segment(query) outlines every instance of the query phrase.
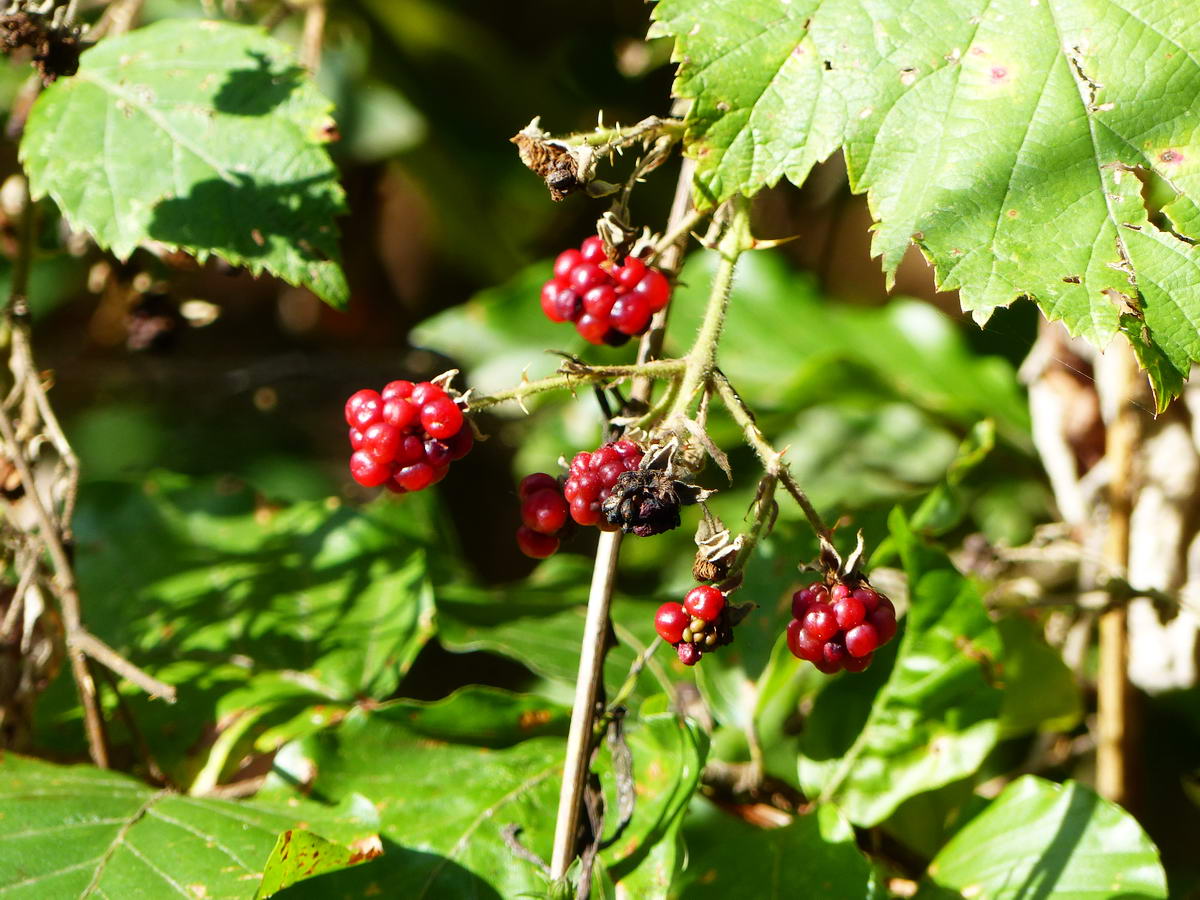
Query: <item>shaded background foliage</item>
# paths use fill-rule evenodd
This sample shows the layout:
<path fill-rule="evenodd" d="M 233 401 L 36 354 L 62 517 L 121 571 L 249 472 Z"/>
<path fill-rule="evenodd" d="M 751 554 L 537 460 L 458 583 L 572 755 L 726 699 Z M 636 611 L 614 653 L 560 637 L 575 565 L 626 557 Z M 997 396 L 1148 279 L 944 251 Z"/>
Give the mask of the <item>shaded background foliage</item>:
<path fill-rule="evenodd" d="M 582 350 L 570 332 L 546 321 L 534 300 L 552 254 L 586 236 L 604 205 L 577 197 L 555 206 L 506 140 L 536 111 L 555 132 L 667 112 L 672 73 L 666 41 L 645 42 L 645 5 L 348 0 L 332 4 L 319 85 L 334 102 L 339 139 L 331 145 L 352 213 L 340 221 L 350 302 L 342 313 L 279 281 L 143 250 L 117 264 L 52 218 L 44 224 L 31 290 L 41 365 L 55 370 L 54 398 L 84 465 L 76 541 L 89 626 L 182 692 L 177 710 L 128 694 L 141 734 L 128 730 L 107 695 L 118 762 L 145 776 L 147 747 L 171 784 L 210 789 L 272 773 L 259 800 L 286 806 L 298 794 L 348 807 L 380 786 L 364 774 L 378 752 L 407 751 L 410 768 L 388 772 L 411 805 L 336 833 L 382 830 L 384 859 L 339 878 L 348 897 L 383 879 L 411 878 L 434 896 L 508 896 L 540 886 L 533 869 L 484 883 L 478 873 L 507 865 L 510 850 L 492 833 L 449 862 L 464 834 L 430 815 L 447 795 L 441 784 L 412 785 L 450 763 L 475 777 L 461 817 L 471 821 L 479 792 L 530 827 L 524 844 L 547 857 L 552 809 L 593 540 L 580 534 L 563 555 L 536 568 L 515 552 L 515 479 L 599 440 L 599 412 L 590 398 L 554 398 L 482 418 L 490 435 L 430 497 L 373 501 L 348 478 L 340 404 L 353 389 L 462 366 L 471 384 L 494 388 L 556 365 L 544 349 Z M 706 659 L 688 692 L 716 723 L 710 737 L 665 715 L 664 687 L 684 676 L 664 658 L 646 668 L 629 697 L 641 720 L 629 737 L 639 766 L 660 757 L 674 772 L 637 772 L 648 788 L 634 852 L 617 843 L 602 854 L 598 884 L 643 885 L 648 897 L 691 855 L 684 896 L 735 896 L 722 887 L 745 858 L 805 859 L 802 875 L 834 896 L 865 896 L 880 880 L 854 842 L 915 881 L 933 859 L 920 896 L 969 887 L 977 836 L 1012 829 L 1012 808 L 1043 810 L 1049 834 L 1064 815 L 1076 838 L 1061 854 L 1018 841 L 1005 862 L 1045 853 L 1045 866 L 1095 879 L 1092 829 L 1128 830 L 1131 823 L 1093 796 L 1028 777 L 1010 784 L 989 807 L 973 788 L 1037 760 L 1042 777 L 1087 779 L 1087 756 L 1066 751 L 1044 765 L 1046 743 L 1080 741 L 1091 700 L 1041 636 L 1036 615 L 983 615 L 978 587 L 945 573 L 946 558 L 920 550 L 913 530 L 957 548 L 972 535 L 1015 546 L 1055 516 L 1015 370 L 1037 336 L 1037 310 L 1021 302 L 980 330 L 961 316 L 955 296 L 938 294 L 918 254 L 904 259 L 893 298 L 869 252 L 869 214 L 836 158 L 820 165 L 803 189 L 773 188 L 756 205 L 758 233 L 799 237 L 779 250 L 743 259 L 721 358 L 821 509 L 864 528 L 878 564 L 908 569 L 924 611 L 865 677 L 824 684 L 778 644 L 796 563 L 814 555 L 813 541 L 789 509 L 748 576 L 747 594 L 761 605 L 730 649 Z M 1149 700 L 1146 752 L 1170 763 L 1147 767 L 1136 814 L 1162 852 L 1176 897 L 1196 889 L 1200 814 L 1183 789 L 1200 769 L 1196 689 Z M 690 585 L 691 538 L 682 532 L 626 545 L 607 683 L 615 686 L 650 639 L 654 606 Z M 765 834 L 745 797 L 689 800 L 703 759 L 745 764 L 761 748 L 765 772 L 783 795 L 834 800 L 849 821 L 831 807 Z M 34 752 L 63 763 L 87 757 L 68 673 L 62 673 L 40 707 Z M 697 254 L 683 269 L 667 350 L 682 351 L 698 317 L 712 263 Z M 210 15 L 255 22 L 272 6 L 149 0 L 145 20 Z M 737 481 L 713 503 L 730 524 L 740 522 L 754 486 L 750 453 L 733 452 Z M 674 184 L 664 172 L 636 193 L 635 219 L 660 223 Z M 1006 664 L 1003 688 L 958 654 L 964 636 Z M 950 662 L 933 699 L 920 693 L 922 673 Z M 736 426 L 716 416 L 712 434 L 724 446 L 736 445 Z M 154 227 L 164 240 L 189 223 L 163 216 Z M 5 95 L 15 99 L 23 69 L 3 71 Z M 1128 890 L 1162 895 L 1153 871 Z M 294 42 L 299 22 L 285 18 L 275 34 Z M 788 896 L 786 883 L 774 883 L 753 896 Z M 922 758 L 948 747 L 952 766 Z"/>

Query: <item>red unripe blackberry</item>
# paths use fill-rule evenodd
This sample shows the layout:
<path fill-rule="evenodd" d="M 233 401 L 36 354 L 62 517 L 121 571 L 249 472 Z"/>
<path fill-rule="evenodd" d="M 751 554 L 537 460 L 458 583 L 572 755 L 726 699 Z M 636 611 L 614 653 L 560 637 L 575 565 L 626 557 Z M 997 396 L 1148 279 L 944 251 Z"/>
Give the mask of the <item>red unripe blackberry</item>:
<path fill-rule="evenodd" d="M 655 616 L 655 630 L 664 641 L 673 645 L 681 641 L 683 632 L 689 623 L 691 618 L 682 605 L 674 602 L 668 602 L 661 605 Z"/>
<path fill-rule="evenodd" d="M 894 610 L 889 602 L 888 607 L 881 606 L 869 614 L 868 619 L 869 624 L 875 629 L 879 646 L 888 642 L 894 637 L 897 630 L 897 623 Z"/>
<path fill-rule="evenodd" d="M 610 285 L 601 285 L 588 289 L 583 298 L 583 309 L 586 314 L 606 323 L 617 299 L 616 291 Z"/>
<path fill-rule="evenodd" d="M 568 318 L 560 314 L 558 303 L 558 294 L 563 288 L 556 281 L 552 280 L 545 283 L 541 289 L 540 298 L 541 307 L 544 313 L 551 321 L 560 322 L 568 321 Z"/>
<path fill-rule="evenodd" d="M 554 477 L 546 473 L 533 473 L 524 477 L 518 485 L 518 498 L 523 501 L 535 493 L 544 490 L 559 491 L 558 481 Z"/>
<path fill-rule="evenodd" d="M 636 296 L 644 298 L 650 313 L 656 313 L 665 307 L 669 301 L 670 295 L 670 285 L 665 276 L 656 270 L 651 269 L 647 271 L 644 277 L 637 283 L 632 292 Z"/>
<path fill-rule="evenodd" d="M 850 655 L 856 657 L 863 657 L 873 652 L 879 645 L 878 633 L 872 623 L 864 623 L 848 630 L 845 635 L 845 646 Z"/>
<path fill-rule="evenodd" d="M 517 529 L 516 536 L 518 547 L 524 555 L 536 559 L 544 559 L 554 554 L 559 549 L 559 541 L 557 537 L 539 533 L 528 528 L 522 526 Z"/>
<path fill-rule="evenodd" d="M 620 439 L 612 444 L 612 447 L 617 453 L 622 460 L 636 457 L 638 463 L 643 455 L 641 448 L 633 441 L 626 439 Z"/>
<path fill-rule="evenodd" d="M 350 471 L 354 480 L 364 487 L 377 487 L 385 483 L 391 475 L 391 469 L 387 464 L 379 462 L 364 450 L 357 450 L 350 457 Z"/>
<path fill-rule="evenodd" d="M 362 444 L 364 437 L 362 430 L 353 427 L 349 429 L 349 441 L 353 451 L 362 449 Z"/>
<path fill-rule="evenodd" d="M 835 640 L 830 640 L 825 643 L 823 650 L 823 660 L 826 665 L 840 669 L 849 655 L 845 646 L 841 641 Z"/>
<path fill-rule="evenodd" d="M 696 644 L 692 643 L 679 643 L 675 647 L 679 661 L 686 666 L 694 666 L 701 658 L 702 652 Z"/>
<path fill-rule="evenodd" d="M 410 398 L 414 386 L 412 382 L 405 380 L 395 380 L 387 384 L 380 393 L 381 397 L 385 402 L 393 399 L 406 398 Z"/>
<path fill-rule="evenodd" d="M 607 273 L 596 265 L 584 262 L 575 267 L 571 272 L 569 281 L 571 288 L 582 295 L 590 288 L 606 283 L 608 279 Z"/>
<path fill-rule="evenodd" d="M 591 344 L 600 345 L 604 343 L 609 327 L 607 319 L 585 313 L 579 316 L 575 324 L 578 333 Z"/>
<path fill-rule="evenodd" d="M 812 662 L 822 659 L 824 643 L 814 638 L 805 631 L 801 621 L 793 619 L 787 626 L 786 634 L 787 644 L 791 653 L 798 658 Z"/>
<path fill-rule="evenodd" d="M 446 468 L 452 460 L 450 447 L 446 442 L 434 439 L 424 441 L 424 460 L 436 468 Z"/>
<path fill-rule="evenodd" d="M 448 438 L 457 433 L 463 426 L 464 418 L 461 410 L 451 398 L 443 394 L 442 396 L 429 401 L 422 406 L 421 413 L 421 424 L 428 434 L 435 438 Z"/>
<path fill-rule="evenodd" d="M 853 592 L 853 596 L 861 602 L 869 615 L 879 604 L 881 598 L 879 594 L 873 590 L 867 587 L 861 587 Z"/>
<path fill-rule="evenodd" d="M 865 608 L 860 600 L 850 594 L 845 594 L 831 601 L 831 607 L 835 614 L 838 626 L 841 630 L 847 630 L 859 625 L 864 621 L 866 614 Z M 834 588 L 835 592 L 838 587 L 843 587 L 839 585 Z"/>
<path fill-rule="evenodd" d="M 642 280 L 647 270 L 644 261 L 637 257 L 627 257 L 623 265 L 613 271 L 614 280 L 624 288 L 632 289 Z"/>
<path fill-rule="evenodd" d="M 364 429 L 369 425 L 379 420 L 381 415 L 382 399 L 378 393 L 372 390 L 365 389 L 355 392 L 347 401 L 345 407 L 345 416 L 348 425 L 353 428 Z"/>
<path fill-rule="evenodd" d="M 559 254 L 555 261 L 554 268 L 554 278 L 564 284 L 566 284 L 573 269 L 583 261 L 582 255 L 580 251 L 575 249 L 568 249 Z"/>
<path fill-rule="evenodd" d="M 637 293 L 630 293 L 616 299 L 611 308 L 609 320 L 613 328 L 626 335 L 640 334 L 648 326 L 652 313 L 650 306 L 646 300 Z"/>
<path fill-rule="evenodd" d="M 409 428 L 418 422 L 420 415 L 418 408 L 411 403 L 409 399 L 401 397 L 393 397 L 384 400 L 382 411 L 382 420 L 387 423 L 399 429 L 404 430 Z"/>
<path fill-rule="evenodd" d="M 417 462 L 399 469 L 395 474 L 394 478 L 397 484 L 409 491 L 419 491 L 431 485 L 434 481 L 436 473 L 433 466 L 425 462 Z"/>
<path fill-rule="evenodd" d="M 419 407 L 423 407 L 428 402 L 439 397 L 445 396 L 444 390 L 438 386 L 430 382 L 419 382 L 414 385 L 410 397 L 412 403 Z"/>
<path fill-rule="evenodd" d="M 593 235 L 585 239 L 580 246 L 580 254 L 583 261 L 597 266 L 607 261 L 607 254 L 604 248 L 603 242 L 599 236 Z"/>
<path fill-rule="evenodd" d="M 861 657 L 848 656 L 843 662 L 843 668 L 849 672 L 861 672 L 868 668 L 873 657 L 873 654 L 869 653 Z"/>
<path fill-rule="evenodd" d="M 708 585 L 700 585 L 690 590 L 685 596 L 683 606 L 688 613 L 707 622 L 714 622 L 726 605 L 725 596 L 718 588 Z"/>
<path fill-rule="evenodd" d="M 581 525 L 598 525 L 602 519 L 599 500 L 591 500 L 581 497 L 577 497 L 570 502 L 570 514 L 573 520 Z"/>
<path fill-rule="evenodd" d="M 569 508 L 556 486 L 554 489 L 546 489 L 535 492 L 525 499 L 522 505 L 522 519 L 524 526 L 543 534 L 554 534 L 562 528 L 566 521 Z"/>
<path fill-rule="evenodd" d="M 838 630 L 836 617 L 832 609 L 826 604 L 814 602 L 803 618 L 804 629 L 809 635 L 818 640 L 827 641 L 834 637 Z"/>
<path fill-rule="evenodd" d="M 406 466 L 423 460 L 425 456 L 425 445 L 421 438 L 413 434 L 404 436 L 400 442 L 395 453 L 393 461 L 398 467 Z"/>
<path fill-rule="evenodd" d="M 400 430 L 383 422 L 377 422 L 368 426 L 363 431 L 362 449 L 368 453 L 377 461 L 381 463 L 389 463 L 393 461 L 403 439 Z"/>
<path fill-rule="evenodd" d="M 474 436 L 471 428 L 468 426 L 461 429 L 447 441 L 450 451 L 450 457 L 451 461 L 458 461 L 467 455 L 472 448 L 474 443 Z"/>
<path fill-rule="evenodd" d="M 793 619 L 802 619 L 804 615 L 812 604 L 812 596 L 810 588 L 806 587 L 798 590 L 793 594 L 791 608 Z"/>
<path fill-rule="evenodd" d="M 577 321 L 583 313 L 582 297 L 580 293 L 569 287 L 560 286 L 555 298 L 556 309 L 559 321 Z"/>

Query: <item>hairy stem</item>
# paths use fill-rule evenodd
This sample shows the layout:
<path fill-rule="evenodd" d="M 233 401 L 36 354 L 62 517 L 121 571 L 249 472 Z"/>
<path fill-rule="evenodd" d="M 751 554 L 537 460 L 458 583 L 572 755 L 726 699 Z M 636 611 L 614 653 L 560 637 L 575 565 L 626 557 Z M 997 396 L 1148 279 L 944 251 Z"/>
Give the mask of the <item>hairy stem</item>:
<path fill-rule="evenodd" d="M 685 416 L 692 402 L 705 387 L 716 368 L 718 343 L 723 330 L 737 262 L 741 252 L 749 246 L 748 209 L 744 202 L 735 202 L 731 208 L 730 221 L 718 248 L 721 259 L 711 287 L 708 301 L 697 337 L 686 357 L 686 366 L 675 402 L 668 418 Z"/>
<path fill-rule="evenodd" d="M 820 537 L 831 540 L 832 534 L 811 502 L 782 461 L 781 456 L 763 436 L 752 414 L 723 373 L 714 373 L 713 382 L 719 395 L 734 421 L 741 427 L 747 442 L 755 452 L 768 473 L 777 475 L 780 482 L 801 508 L 814 531 Z"/>
<path fill-rule="evenodd" d="M 521 402 L 527 397 L 556 390 L 571 389 L 580 384 L 614 384 L 631 377 L 651 379 L 674 379 L 681 376 L 686 366 L 685 360 L 666 359 L 662 360 L 650 360 L 631 365 L 597 367 L 571 365 L 569 369 L 558 374 L 520 384 L 513 388 L 486 395 L 472 395 L 468 401 L 468 410 L 477 411 L 507 402 Z"/>

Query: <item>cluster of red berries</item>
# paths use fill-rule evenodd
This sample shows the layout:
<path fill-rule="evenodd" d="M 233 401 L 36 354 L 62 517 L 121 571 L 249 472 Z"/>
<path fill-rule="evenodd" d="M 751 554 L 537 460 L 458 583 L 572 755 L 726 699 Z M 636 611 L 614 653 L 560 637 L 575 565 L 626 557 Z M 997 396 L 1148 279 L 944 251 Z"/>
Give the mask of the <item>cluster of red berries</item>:
<path fill-rule="evenodd" d="M 649 266 L 639 257 L 628 256 L 620 267 L 609 261 L 601 239 L 593 235 L 584 240 L 580 248 L 563 251 L 555 261 L 553 278 L 545 283 L 541 292 L 541 306 L 547 317 L 556 322 L 573 321 L 579 334 L 592 344 L 623 345 L 631 336 L 645 333 L 652 316 L 666 306 L 670 299 L 671 285 L 659 270 Z"/>
<path fill-rule="evenodd" d="M 602 444 L 595 452 L 579 452 L 570 463 L 568 475 L 563 487 L 563 496 L 570 505 L 570 516 L 579 525 L 595 525 L 604 530 L 615 530 L 618 526 L 608 523 L 602 513 L 601 506 L 611 493 L 619 478 L 624 472 L 638 470 L 643 454 L 641 448 L 631 440 L 622 439 Z"/>
<path fill-rule="evenodd" d="M 517 531 L 517 543 L 523 554 L 536 559 L 546 558 L 559 550 L 560 533 L 573 522 L 582 525 L 595 525 L 604 530 L 614 530 L 620 526 L 608 524 L 600 509 L 623 473 L 637 470 L 643 455 L 640 447 L 631 440 L 623 439 L 603 444 L 593 452 L 580 452 L 572 459 L 567 476 L 561 481 L 546 473 L 536 473 L 526 476 L 517 487 L 521 505 L 522 524 Z"/>
<path fill-rule="evenodd" d="M 521 502 L 522 525 L 518 529 L 516 535 L 518 545 L 522 553 L 535 559 L 546 559 L 558 550 L 560 542 L 558 534 L 568 523 L 569 507 L 558 480 L 546 473 L 534 473 L 523 478 L 518 487 L 518 495 Z"/>
<path fill-rule="evenodd" d="M 418 491 L 438 482 L 445 476 L 450 464 L 466 455 L 473 445 L 473 436 L 461 409 L 442 387 L 431 382 L 392 381 L 380 392 L 367 389 L 357 391 L 346 401 L 345 412 L 351 446 L 350 471 L 355 481 L 366 487 L 385 486 L 394 493 Z"/>
<path fill-rule="evenodd" d="M 832 674 L 842 669 L 859 673 L 868 667 L 876 649 L 891 640 L 897 629 L 895 608 L 888 598 L 865 585 L 855 588 L 839 582 L 831 587 L 819 583 L 796 591 L 792 600 L 792 620 L 787 627 L 786 636 L 788 647 L 794 656 L 810 662 L 823 673 Z"/>
<path fill-rule="evenodd" d="M 674 647 L 680 662 L 687 666 L 694 666 L 706 651 L 711 651 L 732 641 L 732 631 L 726 614 L 726 598 L 722 591 L 712 585 L 701 585 L 692 589 L 685 595 L 683 603 L 668 602 L 660 606 L 655 617 L 655 628 L 659 636 Z"/>

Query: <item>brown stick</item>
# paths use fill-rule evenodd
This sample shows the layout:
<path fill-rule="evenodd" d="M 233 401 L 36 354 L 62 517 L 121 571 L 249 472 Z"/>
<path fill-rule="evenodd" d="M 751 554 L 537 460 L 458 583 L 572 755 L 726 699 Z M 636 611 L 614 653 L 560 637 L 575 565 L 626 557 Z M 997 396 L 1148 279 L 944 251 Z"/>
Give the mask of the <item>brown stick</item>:
<path fill-rule="evenodd" d="M 1126 606 L 1120 602 L 1101 615 L 1099 622 L 1098 711 L 1097 718 L 1096 784 L 1099 794 L 1114 802 L 1122 803 L 1128 800 L 1128 763 L 1129 687 L 1127 675 L 1128 636 Z M 1124 573 L 1128 563 L 1130 518 L 1132 509 L 1134 460 L 1139 445 L 1140 431 L 1137 410 L 1133 402 L 1138 378 L 1137 365 L 1130 347 L 1120 338 L 1107 352 L 1120 354 L 1118 370 L 1114 379 L 1116 410 L 1107 430 L 1106 457 L 1110 469 L 1108 526 L 1104 555 L 1110 572 Z"/>
<path fill-rule="evenodd" d="M 550 870 L 552 879 L 563 879 L 576 855 L 576 837 L 592 747 L 598 690 L 603 678 L 603 666 L 611 600 L 616 574 L 622 535 L 620 531 L 602 532 L 598 545 L 589 598 L 557 816 Z M 693 164 L 686 159 L 681 168 L 667 229 L 671 234 L 688 215 Z M 656 357 L 661 351 L 667 313 L 665 309 L 656 315 L 639 345 L 638 363 L 643 364 Z M 672 274 L 678 269 L 687 235 L 686 230 L 679 235 L 679 243 L 662 254 L 660 261 L 662 268 Z M 633 398 L 644 403 L 649 399 L 654 380 L 639 376 L 631 388 Z"/>

